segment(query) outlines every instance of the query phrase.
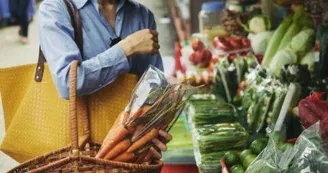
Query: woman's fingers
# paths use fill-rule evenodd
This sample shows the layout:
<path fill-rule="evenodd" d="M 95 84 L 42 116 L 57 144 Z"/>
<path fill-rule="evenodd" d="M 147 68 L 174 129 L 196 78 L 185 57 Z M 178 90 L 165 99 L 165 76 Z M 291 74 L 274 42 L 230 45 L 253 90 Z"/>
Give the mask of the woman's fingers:
<path fill-rule="evenodd" d="M 172 135 L 167 132 L 163 130 L 159 130 L 159 135 L 163 137 L 166 141 L 164 142 L 168 142 L 172 140 Z"/>
<path fill-rule="evenodd" d="M 154 30 L 150 30 L 151 34 L 155 36 L 158 36 L 160 34 L 158 32 Z"/>
<path fill-rule="evenodd" d="M 152 140 L 152 143 L 159 149 L 161 149 L 159 150 L 163 152 L 167 151 L 167 146 L 161 141 L 156 138 Z"/>
<path fill-rule="evenodd" d="M 151 146 L 150 150 L 152 154 L 153 158 L 158 159 L 158 160 L 161 159 L 162 156 L 160 152 L 159 152 L 155 149 L 152 147 Z"/>

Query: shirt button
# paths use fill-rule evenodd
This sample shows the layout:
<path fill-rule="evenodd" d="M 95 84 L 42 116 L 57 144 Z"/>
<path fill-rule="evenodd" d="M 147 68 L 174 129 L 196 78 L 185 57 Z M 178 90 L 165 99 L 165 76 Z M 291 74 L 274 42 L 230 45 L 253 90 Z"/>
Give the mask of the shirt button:
<path fill-rule="evenodd" d="M 102 87 L 102 84 L 100 84 L 99 87 Z"/>
<path fill-rule="evenodd" d="M 120 20 L 122 18 L 119 16 L 117 16 L 117 20 Z"/>

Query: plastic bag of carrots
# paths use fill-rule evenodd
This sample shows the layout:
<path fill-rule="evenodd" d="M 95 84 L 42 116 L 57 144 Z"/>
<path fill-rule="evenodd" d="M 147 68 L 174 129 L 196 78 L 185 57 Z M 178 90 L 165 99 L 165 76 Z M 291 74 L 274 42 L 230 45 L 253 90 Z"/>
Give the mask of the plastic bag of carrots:
<path fill-rule="evenodd" d="M 164 130 L 169 131 L 180 114 L 186 102 L 191 94 L 194 90 L 188 82 L 177 84 L 171 79 L 165 76 L 163 72 L 151 65 L 139 81 L 129 102 L 125 109 L 118 117 L 104 140 L 102 145 L 96 157 L 111 160 L 125 162 L 139 163 L 152 162 L 149 160 L 145 160 L 146 156 L 150 153 L 149 149 L 152 145 L 152 139 L 157 138 L 159 130 Z"/>

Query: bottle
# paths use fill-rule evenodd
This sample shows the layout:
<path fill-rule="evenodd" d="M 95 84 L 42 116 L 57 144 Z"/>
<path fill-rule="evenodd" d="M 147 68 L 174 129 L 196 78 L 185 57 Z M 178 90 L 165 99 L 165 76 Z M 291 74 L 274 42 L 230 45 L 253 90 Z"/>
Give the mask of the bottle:
<path fill-rule="evenodd" d="M 211 40 L 212 42 L 213 38 L 213 37 L 221 35 L 226 33 L 222 26 L 220 25 L 222 17 L 223 17 L 223 11 L 222 11 L 225 7 L 225 3 L 221 1 L 213 1 L 209 2 L 202 3 L 202 7 L 200 12 L 199 13 L 199 27 L 200 33 L 206 35 L 210 42 Z"/>

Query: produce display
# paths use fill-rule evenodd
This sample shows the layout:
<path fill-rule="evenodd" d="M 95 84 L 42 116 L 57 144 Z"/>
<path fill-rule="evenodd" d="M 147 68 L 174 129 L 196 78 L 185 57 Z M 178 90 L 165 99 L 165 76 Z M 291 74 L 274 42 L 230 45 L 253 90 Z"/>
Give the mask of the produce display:
<path fill-rule="evenodd" d="M 261 1 L 262 10 L 255 6 L 249 8 L 245 5 L 244 14 L 223 9 L 222 25 L 229 35 L 218 35 L 208 42 L 199 35 L 182 52 L 182 57 L 186 54 L 190 63 L 185 63 L 188 70 L 183 75 L 179 74 L 181 79 L 192 79 L 199 85 L 206 84 L 206 93 L 193 95 L 188 102 L 184 111 L 188 118 L 191 128 L 195 159 L 201 173 L 240 173 L 247 172 L 251 173 L 260 172 L 272 173 L 281 172 L 324 172 L 328 170 L 327 154 L 328 138 L 328 94 L 328 47 L 328 18 L 326 13 L 322 21 L 317 22 L 320 17 L 312 14 L 320 15 L 315 8 L 318 3 L 269 0 L 271 1 Z M 247 4 L 247 1 L 238 1 L 238 4 Z M 188 55 L 188 49 L 192 51 Z"/>
<path fill-rule="evenodd" d="M 323 99 L 324 93 L 313 92 L 312 95 L 300 101 L 298 106 L 300 119 L 302 124 L 305 128 L 307 128 L 320 121 L 320 134 L 323 140 L 328 143 L 328 102 L 324 100 Z"/>
<path fill-rule="evenodd" d="M 221 168 L 220 159 L 225 153 L 227 151 L 234 151 L 243 149 L 246 145 L 248 134 L 246 130 L 237 122 L 236 112 L 233 106 L 225 102 L 223 99 L 210 94 L 194 94 L 190 99 L 186 108 L 185 111 L 189 119 L 189 121 L 192 125 L 192 136 L 194 144 L 194 150 L 197 164 L 202 172 L 206 173 L 211 172 L 220 172 Z"/>
<path fill-rule="evenodd" d="M 239 85 L 244 79 L 245 74 L 250 70 L 256 67 L 258 64 L 256 57 L 252 55 L 247 55 L 249 56 L 238 56 L 234 59 L 232 63 L 229 62 L 228 59 L 224 58 L 220 59 L 220 63 L 218 63 L 215 67 L 216 71 L 214 81 L 214 87 L 213 85 L 214 92 L 224 98 L 227 102 L 231 102 L 235 95 L 238 87 Z"/>
<path fill-rule="evenodd" d="M 303 61 L 303 64 L 307 64 L 311 69 L 313 65 L 313 61 L 307 60 L 305 58 L 314 59 L 310 56 L 305 56 L 313 49 L 314 45 L 315 32 L 312 26 L 313 26 L 311 19 L 305 15 L 303 6 L 298 6 L 295 11 L 294 14 L 289 16 L 282 22 L 274 33 L 271 39 L 265 52 L 263 61 L 262 66 L 267 69 L 274 76 L 280 78 L 281 76 L 281 68 L 288 64 L 296 64 Z"/>
<path fill-rule="evenodd" d="M 169 131 L 182 110 L 185 102 L 182 97 L 187 96 L 188 92 L 192 89 L 187 83 L 183 84 L 173 84 L 169 82 L 161 71 L 154 67 L 150 67 L 140 80 L 134 91 L 129 104 L 117 119 L 104 140 L 102 145 L 96 157 L 115 161 L 141 163 L 150 162 L 153 160 L 145 160 L 148 159 L 152 159 L 152 157 L 146 157 L 152 153 L 149 149 L 152 145 L 151 140 L 158 137 L 158 132 L 160 129 Z"/>

